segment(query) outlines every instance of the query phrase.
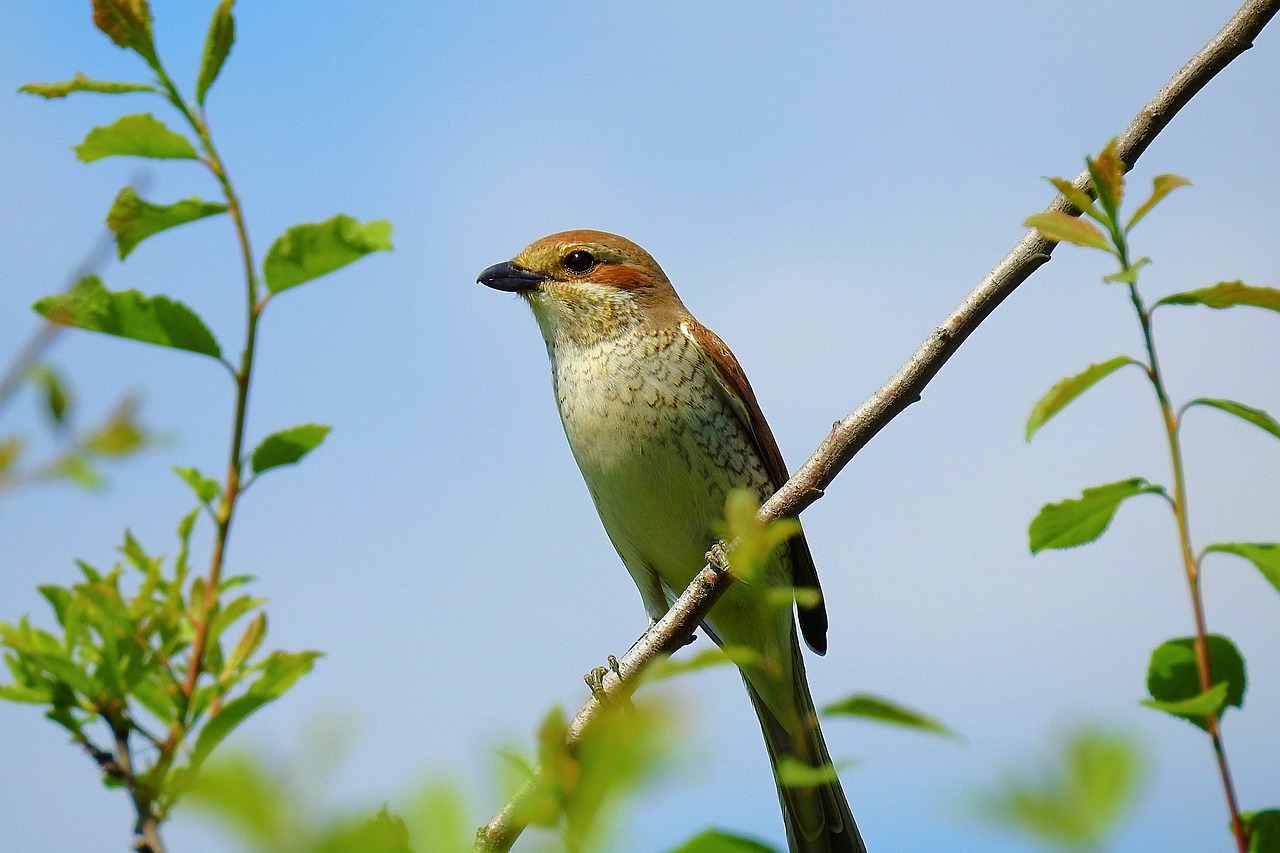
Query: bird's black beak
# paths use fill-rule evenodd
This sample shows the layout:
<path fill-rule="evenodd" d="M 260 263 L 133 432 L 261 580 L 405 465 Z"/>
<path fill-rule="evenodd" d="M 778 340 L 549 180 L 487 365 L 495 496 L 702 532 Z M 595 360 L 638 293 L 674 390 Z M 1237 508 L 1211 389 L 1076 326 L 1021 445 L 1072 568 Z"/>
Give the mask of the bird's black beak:
<path fill-rule="evenodd" d="M 503 262 L 486 268 L 478 277 L 477 281 L 493 289 L 510 292 L 524 292 L 538 289 L 545 277 L 520 267 L 510 262 Z"/>

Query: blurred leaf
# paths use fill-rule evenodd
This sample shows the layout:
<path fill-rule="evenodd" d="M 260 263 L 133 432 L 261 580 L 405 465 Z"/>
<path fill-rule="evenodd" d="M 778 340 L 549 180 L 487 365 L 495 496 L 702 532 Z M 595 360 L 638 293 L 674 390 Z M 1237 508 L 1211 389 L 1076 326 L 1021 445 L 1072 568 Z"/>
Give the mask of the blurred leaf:
<path fill-rule="evenodd" d="M 93 18 L 95 26 L 110 37 L 117 46 L 134 50 L 154 65 L 156 61 L 152 33 L 152 17 L 147 0 L 93 0 Z"/>
<path fill-rule="evenodd" d="M 207 505 L 220 496 L 221 492 L 220 484 L 215 480 L 206 477 L 197 469 L 193 467 L 186 467 L 172 466 L 172 470 L 191 488 L 200 502 Z"/>
<path fill-rule="evenodd" d="M 117 196 L 107 216 L 107 226 L 115 234 L 119 257 L 122 261 L 142 240 L 163 230 L 226 211 L 226 204 L 204 201 L 194 197 L 169 205 L 157 205 L 141 199 L 132 186 L 125 186 Z"/>
<path fill-rule="evenodd" d="M 1225 543 L 1206 546 L 1204 553 L 1216 552 L 1234 554 L 1252 562 L 1273 586 L 1280 592 L 1280 543 Z"/>
<path fill-rule="evenodd" d="M 648 681 L 665 679 L 722 665 L 733 664 L 740 668 L 751 667 L 760 665 L 760 652 L 745 646 L 717 646 L 678 659 L 671 657 L 657 659 L 645 669 L 643 677 Z"/>
<path fill-rule="evenodd" d="M 1094 541 L 1099 538 L 1109 525 L 1120 504 L 1128 498 L 1145 493 L 1165 494 L 1164 488 L 1139 477 L 1084 490 L 1081 498 L 1046 505 L 1031 523 L 1029 531 L 1030 550 L 1034 554 L 1042 550 L 1068 548 Z"/>
<path fill-rule="evenodd" d="M 301 811 L 293 790 L 281 775 L 272 771 L 262 760 L 247 752 L 231 752 L 205 764 L 185 798 L 196 809 L 212 816 L 258 850 L 293 850 L 300 833 Z"/>
<path fill-rule="evenodd" d="M 1142 366 L 1141 363 L 1127 356 L 1117 356 L 1105 362 L 1091 365 L 1082 372 L 1074 376 L 1066 378 L 1056 384 L 1034 405 L 1026 426 L 1026 439 L 1029 441 L 1035 432 L 1046 422 L 1089 388 L 1105 377 L 1122 367 L 1131 364 Z"/>
<path fill-rule="evenodd" d="M 32 369 L 31 376 L 40 387 L 43 393 L 45 408 L 54 424 L 60 427 L 66 426 L 68 413 L 71 405 L 70 396 L 65 383 L 59 373 L 50 367 L 44 365 L 40 365 Z"/>
<path fill-rule="evenodd" d="M 1215 408 L 1236 416 L 1264 430 L 1274 436 L 1280 439 L 1280 424 L 1264 411 L 1246 406 L 1229 400 L 1205 398 L 1198 398 L 1189 402 L 1184 406 L 1184 410 L 1197 405 Z"/>
<path fill-rule="evenodd" d="M 1190 181 L 1183 177 L 1171 174 L 1156 175 L 1153 181 L 1153 193 L 1134 213 L 1125 227 L 1126 231 L 1133 228 L 1157 203 L 1174 190 L 1182 186 L 1190 185 Z"/>
<path fill-rule="evenodd" d="M 1251 286 L 1239 281 L 1219 283 L 1211 287 L 1170 295 L 1158 300 L 1153 308 L 1160 305 L 1202 305 L 1215 309 L 1223 309 L 1235 306 L 1248 306 L 1280 311 L 1280 290 L 1272 288 Z"/>
<path fill-rule="evenodd" d="M 1249 813 L 1242 814 L 1241 818 L 1245 821 L 1249 837 L 1249 853 L 1280 853 L 1280 810 L 1274 809 L 1268 809 Z"/>
<path fill-rule="evenodd" d="M 813 787 L 823 785 L 838 780 L 839 773 L 852 767 L 856 762 L 849 760 L 842 761 L 837 764 L 828 763 L 819 767 L 812 766 L 792 756 L 783 756 L 778 764 L 777 771 L 780 784 L 786 787 Z"/>
<path fill-rule="evenodd" d="M 208 30 L 200 67 L 196 89 L 196 102 L 203 105 L 208 90 L 216 79 L 235 39 L 235 23 L 231 12 L 234 0 L 221 0 L 215 11 Z"/>
<path fill-rule="evenodd" d="M 22 441 L 16 437 L 3 440 L 0 440 L 0 481 L 2 481 L 6 472 L 20 456 L 23 448 Z"/>
<path fill-rule="evenodd" d="M 97 276 L 91 275 L 82 279 L 67 292 L 46 297 L 35 303 L 34 310 L 53 321 L 71 326 L 220 358 L 220 347 L 203 321 L 189 308 L 164 296 L 146 297 L 134 290 L 115 292 L 108 291 Z"/>
<path fill-rule="evenodd" d="M 1094 190 L 1103 209 L 1113 222 L 1118 222 L 1118 211 L 1123 199 L 1124 177 L 1125 169 L 1116 152 L 1117 140 L 1111 139 L 1095 159 L 1086 157 L 1086 164 L 1094 186 Z"/>
<path fill-rule="evenodd" d="M 252 657 L 264 639 L 266 631 L 266 616 L 265 612 L 259 612 L 250 622 L 234 649 L 228 657 L 223 669 L 224 677 L 231 675 Z"/>
<path fill-rule="evenodd" d="M 1024 226 L 1034 228 L 1046 239 L 1058 242 L 1066 242 L 1081 246 L 1100 249 L 1114 254 L 1115 250 L 1110 245 L 1103 233 L 1094 225 L 1081 219 L 1062 212 L 1050 211 L 1032 215 L 1023 222 Z"/>
<path fill-rule="evenodd" d="M 1207 727 L 1206 715 L 1218 713 L 1228 705 L 1242 708 L 1246 684 L 1245 663 L 1231 640 L 1219 635 L 1207 635 L 1210 674 L 1214 687 L 1207 691 L 1202 689 L 1195 648 L 1195 638 L 1189 637 L 1166 641 L 1153 652 L 1148 673 L 1148 690 L 1155 703 L 1143 702 L 1149 706 L 1183 718 L 1203 729 Z M 1220 703 L 1214 708 L 1214 699 Z M 1184 707 L 1177 703 L 1189 703 Z"/>
<path fill-rule="evenodd" d="M 36 95 L 49 99 L 62 98 L 73 92 L 91 92 L 113 94 L 139 92 L 159 92 L 154 86 L 143 84 L 91 80 L 82 73 L 77 72 L 71 80 L 53 83 L 30 83 L 19 87 L 19 91 Z"/>
<path fill-rule="evenodd" d="M 80 160 L 90 162 L 110 156 L 137 156 L 158 159 L 199 159 L 195 149 L 187 138 L 170 130 L 161 122 L 148 113 L 123 116 L 112 124 L 93 128 L 81 143 L 73 148 Z"/>
<path fill-rule="evenodd" d="M 191 767 L 198 769 L 213 749 L 237 726 L 253 713 L 281 696 L 303 675 L 310 671 L 319 652 L 310 651 L 298 653 L 273 652 L 263 663 L 261 676 L 251 684 L 244 694 L 224 704 L 219 713 L 208 721 L 201 731 L 192 750 Z"/>
<path fill-rule="evenodd" d="M 672 849 L 669 853 L 778 853 L 777 849 L 755 840 L 712 829 L 703 832 L 676 848 Z"/>
<path fill-rule="evenodd" d="M 882 698 L 865 694 L 856 694 L 822 708 L 822 714 L 829 716 L 848 716 L 874 720 L 928 731 L 957 740 L 961 739 L 959 735 L 936 719 Z"/>
<path fill-rule="evenodd" d="M 460 786 L 437 780 L 426 785 L 411 797 L 409 807 L 405 812 L 411 828 L 410 836 L 414 839 L 418 853 L 464 853 L 471 850 L 475 835 L 474 824 L 468 811 Z"/>
<path fill-rule="evenodd" d="M 781 545 L 801 531 L 800 521 L 792 518 L 778 519 L 763 525 L 758 521 L 759 498 L 749 490 L 739 488 L 731 491 L 726 499 L 722 537 L 728 546 L 725 554 L 731 571 L 738 580 L 750 583 L 758 576 Z"/>
<path fill-rule="evenodd" d="M 116 407 L 102 424 L 83 437 L 82 444 L 85 450 L 103 456 L 123 456 L 149 443 L 151 437 L 136 421 L 137 400 L 133 398 L 125 398 Z"/>
<path fill-rule="evenodd" d="M 324 222 L 298 225 L 288 229 L 271 247 L 264 262 L 264 277 L 267 288 L 273 293 L 278 293 L 336 270 L 374 251 L 390 250 L 391 223 L 382 219 L 362 224 L 350 216 L 339 214 Z"/>
<path fill-rule="evenodd" d="M 1093 203 L 1093 198 L 1086 192 L 1075 187 L 1072 182 L 1060 177 L 1047 177 L 1046 179 L 1078 210 L 1096 219 L 1101 219 L 1101 215 Z"/>
<path fill-rule="evenodd" d="M 14 684 L 0 686 L 0 700 L 6 700 L 20 703 L 45 704 L 50 703 L 51 693 L 47 688 L 30 687 Z"/>
<path fill-rule="evenodd" d="M 1084 731 L 1073 736 L 1063 745 L 1061 761 L 1043 765 L 1031 774 L 1011 776 L 995 788 L 979 793 L 975 804 L 977 812 L 990 821 L 1026 835 L 1042 843 L 1068 849 L 1087 850 L 1100 848 L 1131 804 L 1141 777 L 1141 758 L 1136 744 L 1124 736 L 1094 731 Z"/>
<path fill-rule="evenodd" d="M 1102 280 L 1107 283 L 1114 283 L 1118 282 L 1132 285 L 1136 284 L 1140 272 L 1142 268 L 1151 263 L 1151 258 L 1144 256 L 1130 263 L 1128 267 L 1123 268 L 1113 273 L 1103 276 Z"/>
<path fill-rule="evenodd" d="M 264 439 L 253 452 L 251 460 L 252 468 L 255 473 L 261 473 L 276 467 L 297 463 L 322 442 L 331 430 L 329 426 L 314 424 L 305 424 L 274 433 Z"/>

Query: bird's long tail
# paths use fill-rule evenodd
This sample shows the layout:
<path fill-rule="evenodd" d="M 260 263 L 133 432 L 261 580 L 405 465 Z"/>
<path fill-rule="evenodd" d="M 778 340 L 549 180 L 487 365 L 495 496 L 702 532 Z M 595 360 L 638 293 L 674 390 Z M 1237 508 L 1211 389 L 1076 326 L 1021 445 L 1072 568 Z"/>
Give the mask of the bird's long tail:
<path fill-rule="evenodd" d="M 744 675 L 744 680 L 760 722 L 776 782 L 787 835 L 790 853 L 866 853 L 866 849 L 830 759 L 807 683 L 800 650 L 793 631 L 792 640 L 792 707 L 796 709 L 795 720 L 781 721 Z M 804 767 L 813 768 L 813 777 L 825 778 L 810 785 L 800 785 L 782 780 L 781 767 L 784 762 L 798 767 L 805 776 Z"/>

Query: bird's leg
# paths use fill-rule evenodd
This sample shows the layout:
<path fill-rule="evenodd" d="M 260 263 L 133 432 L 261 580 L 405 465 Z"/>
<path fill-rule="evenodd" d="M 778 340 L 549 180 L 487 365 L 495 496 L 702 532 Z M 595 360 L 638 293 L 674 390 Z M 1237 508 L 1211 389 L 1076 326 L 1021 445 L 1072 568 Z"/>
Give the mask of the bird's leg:
<path fill-rule="evenodd" d="M 617 657 L 611 654 L 607 657 L 608 667 L 595 667 L 584 676 L 584 680 L 591 691 L 594 698 L 603 705 L 613 701 L 617 702 L 630 713 L 634 713 L 635 709 L 629 697 L 624 692 L 614 696 L 610 696 L 604 687 L 604 678 L 611 672 L 620 680 L 622 676 L 619 662 Z"/>

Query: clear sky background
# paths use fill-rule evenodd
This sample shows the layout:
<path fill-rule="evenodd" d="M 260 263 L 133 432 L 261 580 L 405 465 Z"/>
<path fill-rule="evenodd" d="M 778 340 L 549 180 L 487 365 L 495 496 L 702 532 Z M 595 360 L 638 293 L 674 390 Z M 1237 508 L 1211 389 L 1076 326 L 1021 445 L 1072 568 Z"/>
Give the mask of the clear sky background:
<path fill-rule="evenodd" d="M 815 4 L 803 10 L 761 3 L 241 3 L 238 40 L 208 103 L 214 135 L 242 194 L 258 258 L 287 226 L 340 213 L 394 220 L 396 248 L 279 298 L 264 318 L 249 437 L 311 420 L 334 425 L 329 441 L 300 467 L 264 478 L 242 503 L 228 571 L 255 574 L 270 603 L 270 647 L 326 651 L 314 674 L 244 728 L 240 743 L 282 755 L 308 721 L 336 710 L 353 718 L 356 742 L 338 783 L 339 802 L 375 806 L 426 775 L 450 773 L 474 788 L 477 824 L 497 805 L 489 783 L 496 742 L 528 738 L 548 705 L 582 703 L 582 673 L 628 647 L 645 624 L 639 599 L 600 526 L 561 432 L 537 327 L 519 300 L 475 285 L 475 274 L 551 231 L 590 227 L 623 233 L 652 251 L 695 314 L 735 348 L 792 467 L 801 463 L 839 418 L 873 392 L 1022 234 L 1021 221 L 1051 199 L 1043 174 L 1073 175 L 1234 12 L 1233 2 Z M 831 610 L 830 654 L 808 664 L 819 702 L 857 691 L 882 694 L 936 715 L 965 735 L 966 745 L 837 719 L 825 726 L 833 755 L 860 759 L 844 784 L 872 851 L 1028 849 L 964 817 L 965 796 L 1082 721 L 1100 721 L 1136 734 L 1150 754 L 1149 781 L 1113 850 L 1227 851 L 1226 815 L 1207 740 L 1188 725 L 1140 707 L 1150 649 L 1192 628 L 1169 515 L 1157 498 L 1129 502 L 1099 544 L 1030 557 L 1025 526 L 1040 506 L 1127 476 L 1169 479 L 1156 409 L 1137 371 L 1112 376 L 1025 444 L 1021 436 L 1029 406 L 1060 377 L 1141 345 L 1123 290 L 1101 285 L 1102 256 L 1065 247 L 976 332 L 915 405 L 876 438 L 804 517 Z M 5 4 L 0 39 L 0 360 L 6 362 L 37 323 L 28 305 L 56 289 L 98 232 L 114 194 L 141 164 L 152 172 L 150 198 L 165 202 L 217 190 L 197 165 L 114 160 L 82 165 L 68 150 L 90 127 L 163 104 L 83 94 L 51 104 L 12 92 L 22 82 L 64 80 L 77 69 L 104 79 L 144 79 L 142 65 L 91 27 L 87 3 Z M 47 612 L 35 584 L 72 581 L 74 557 L 109 565 L 126 526 L 154 552 L 174 552 L 173 527 L 192 501 L 169 465 L 222 470 L 230 418 L 231 384 L 212 361 L 73 331 L 49 355 L 71 377 L 88 420 L 130 389 L 144 396 L 143 418 L 171 441 L 115 470 L 101 495 L 50 485 L 0 503 L 0 619 Z M 1280 23 L 1207 87 L 1145 154 L 1132 180 L 1172 171 L 1192 178 L 1135 232 L 1151 297 L 1230 279 L 1279 286 L 1276 198 L 1280 196 Z M 629 811 L 621 853 L 661 853 L 708 824 L 781 842 L 782 830 L 756 724 L 735 673 L 723 669 L 684 682 L 685 762 Z M 0 706 L 0 850 L 126 850 L 130 820 L 125 796 L 102 790 L 90 761 L 29 706 Z M 1224 558 L 1206 564 L 1209 627 L 1233 637 L 1251 665 L 1245 711 L 1229 713 L 1224 729 L 1243 808 L 1279 806 L 1280 598 L 1248 564 Z M 1205 409 L 1185 426 L 1194 533 L 1198 542 L 1280 540 L 1280 444 L 1259 430 Z M 1156 329 L 1174 397 L 1223 396 L 1280 413 L 1280 317 L 1257 310 L 1180 309 L 1161 315 Z M 154 238 L 101 272 L 109 287 L 166 293 L 191 305 L 238 352 L 242 291 L 228 222 L 213 218 Z M 193 80 L 211 3 L 155 1 L 159 47 L 177 80 Z M 205 824 L 180 812 L 166 833 L 174 853 L 225 850 Z M 6 410 L 0 432 L 41 432 L 29 394 Z"/>

